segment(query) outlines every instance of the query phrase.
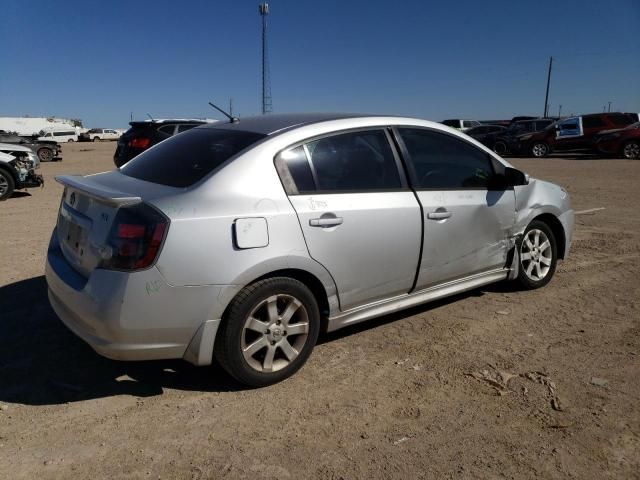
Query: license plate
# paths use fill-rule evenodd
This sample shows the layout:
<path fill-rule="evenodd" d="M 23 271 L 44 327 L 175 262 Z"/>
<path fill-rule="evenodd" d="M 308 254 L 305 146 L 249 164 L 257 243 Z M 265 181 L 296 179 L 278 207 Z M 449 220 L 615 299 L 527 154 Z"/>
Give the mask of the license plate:
<path fill-rule="evenodd" d="M 62 240 L 67 247 L 71 250 L 82 255 L 82 247 L 84 244 L 85 234 L 85 230 L 65 215 L 61 215 L 60 220 L 60 224 L 62 235 Z"/>

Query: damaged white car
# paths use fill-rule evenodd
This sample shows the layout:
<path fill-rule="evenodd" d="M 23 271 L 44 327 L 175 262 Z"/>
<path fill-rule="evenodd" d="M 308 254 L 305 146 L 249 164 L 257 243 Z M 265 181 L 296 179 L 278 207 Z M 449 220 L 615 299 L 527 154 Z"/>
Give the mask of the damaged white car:
<path fill-rule="evenodd" d="M 87 176 L 56 176 L 65 188 L 47 256 L 46 275 L 51 305 L 63 323 L 100 353 L 112 359 L 133 360 L 182 358 L 196 365 L 209 365 L 216 359 L 236 380 L 251 386 L 266 386 L 292 375 L 306 362 L 322 329 L 329 331 L 506 279 L 517 280 L 524 289 L 540 288 L 551 280 L 558 260 L 568 256 L 574 219 L 567 192 L 555 184 L 533 179 L 470 137 L 440 124 L 412 118 L 334 114 L 289 114 L 242 118 L 193 128 L 149 148 L 118 170 Z"/>
<path fill-rule="evenodd" d="M 41 186 L 44 182 L 42 175 L 36 174 L 35 171 L 40 166 L 38 158 L 31 149 L 18 145 L 0 143 L 0 201 L 5 200 L 11 196 L 16 189 L 32 188 Z"/>

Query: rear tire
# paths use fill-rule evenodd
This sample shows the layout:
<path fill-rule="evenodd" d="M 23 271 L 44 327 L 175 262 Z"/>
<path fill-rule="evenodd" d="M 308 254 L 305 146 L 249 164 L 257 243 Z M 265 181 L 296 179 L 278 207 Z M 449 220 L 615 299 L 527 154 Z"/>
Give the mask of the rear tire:
<path fill-rule="evenodd" d="M 548 145 L 546 143 L 542 142 L 536 142 L 532 145 L 531 149 L 531 153 L 533 157 L 537 158 L 541 158 L 546 157 L 549 153 L 550 150 Z"/>
<path fill-rule="evenodd" d="M 94 137 L 93 140 L 93 142 L 98 142 L 102 140 L 98 137 Z"/>
<path fill-rule="evenodd" d="M 640 142 L 634 140 L 629 141 L 623 146 L 622 153 L 625 159 L 635 160 L 636 159 L 640 159 Z"/>
<path fill-rule="evenodd" d="M 519 270 L 517 280 L 523 289 L 535 289 L 545 286 L 551 279 L 555 273 L 557 261 L 557 243 L 552 231 L 546 223 L 538 220 L 534 220 L 527 227 L 521 240 L 517 245 L 519 256 Z"/>
<path fill-rule="evenodd" d="M 289 377 L 302 367 L 313 350 L 318 337 L 320 326 L 320 317 L 317 302 L 310 290 L 300 281 L 286 277 L 275 277 L 259 281 L 242 289 L 228 307 L 216 336 L 214 352 L 215 357 L 222 367 L 239 382 L 251 387 L 262 387 L 279 382 Z"/>
<path fill-rule="evenodd" d="M 75 141 L 72 139 L 68 139 L 67 143 L 72 143 Z"/>
<path fill-rule="evenodd" d="M 10 198 L 15 188 L 15 183 L 13 178 L 11 174 L 7 171 L 3 169 L 0 169 L 0 202 Z"/>

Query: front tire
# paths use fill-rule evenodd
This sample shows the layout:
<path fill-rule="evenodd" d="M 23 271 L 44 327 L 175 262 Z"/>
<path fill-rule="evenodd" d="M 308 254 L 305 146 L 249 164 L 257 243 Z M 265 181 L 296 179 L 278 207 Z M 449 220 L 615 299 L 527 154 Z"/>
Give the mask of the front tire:
<path fill-rule="evenodd" d="M 526 289 L 534 289 L 542 287 L 549 283 L 555 272 L 557 261 L 557 245 L 555 237 L 552 231 L 545 222 L 534 220 L 527 227 L 521 241 L 518 243 L 520 265 L 517 279 L 521 286 Z"/>
<path fill-rule="evenodd" d="M 262 387 L 276 383 L 289 377 L 302 367 L 311 353 L 317 340 L 320 328 L 320 317 L 317 302 L 310 290 L 300 281 L 286 277 L 275 277 L 256 282 L 240 291 L 228 308 L 216 337 L 214 355 L 223 368 L 238 381 L 250 387 Z"/>
<path fill-rule="evenodd" d="M 102 140 L 98 137 L 94 137 L 93 140 L 93 142 L 98 142 Z"/>
<path fill-rule="evenodd" d="M 3 169 L 0 169 L 0 201 L 3 201 L 7 199 L 11 196 L 13 192 L 15 187 L 15 183 L 13 178 L 11 174 L 7 171 Z"/>
<path fill-rule="evenodd" d="M 37 151 L 37 153 L 38 157 L 41 162 L 45 162 L 52 161 L 53 159 L 53 152 L 51 149 L 47 148 L 42 148 Z"/>
<path fill-rule="evenodd" d="M 499 141 L 495 143 L 493 148 L 494 152 L 501 156 L 506 154 L 508 153 L 508 149 L 506 143 L 501 141 Z"/>
<path fill-rule="evenodd" d="M 537 158 L 541 158 L 546 157 L 549 153 L 550 150 L 548 145 L 546 143 L 542 142 L 536 142 L 532 145 L 531 149 L 531 153 L 533 157 Z"/>
<path fill-rule="evenodd" d="M 622 152 L 625 159 L 640 159 L 640 142 L 632 140 L 626 143 L 623 148 Z"/>

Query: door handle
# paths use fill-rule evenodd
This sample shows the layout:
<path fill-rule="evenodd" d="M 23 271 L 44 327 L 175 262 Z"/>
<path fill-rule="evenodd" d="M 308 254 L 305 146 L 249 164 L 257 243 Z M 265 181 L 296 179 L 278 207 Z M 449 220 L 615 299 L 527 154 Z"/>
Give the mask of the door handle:
<path fill-rule="evenodd" d="M 309 220 L 309 225 L 315 227 L 330 227 L 340 225 L 344 222 L 342 217 L 322 217 Z"/>
<path fill-rule="evenodd" d="M 443 210 L 438 209 L 437 211 L 427 213 L 427 217 L 428 219 L 437 220 L 443 220 L 451 217 L 452 216 L 452 212 L 447 211 L 443 209 Z"/>

